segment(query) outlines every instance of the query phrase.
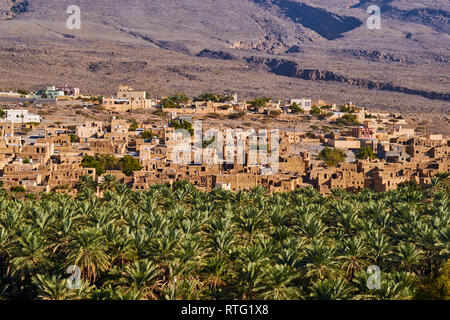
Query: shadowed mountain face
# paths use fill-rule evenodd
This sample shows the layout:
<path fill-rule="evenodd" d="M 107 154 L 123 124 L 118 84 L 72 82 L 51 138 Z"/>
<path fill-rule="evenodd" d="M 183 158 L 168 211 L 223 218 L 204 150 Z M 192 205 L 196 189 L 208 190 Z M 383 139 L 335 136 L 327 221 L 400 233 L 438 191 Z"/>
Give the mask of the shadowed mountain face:
<path fill-rule="evenodd" d="M 196 94 L 202 91 L 235 90 L 242 96 L 267 95 L 277 98 L 301 95 L 343 102 L 353 101 L 369 107 L 416 110 L 433 110 L 439 114 L 448 112 L 449 82 L 449 17 L 448 0 L 240 0 L 136 0 L 130 1 L 108 0 L 76 0 L 81 10 L 81 30 L 69 30 L 66 25 L 68 6 L 73 5 L 73 0 L 0 0 L 0 89 L 35 89 L 51 83 L 71 83 L 90 93 L 113 93 L 117 84 L 126 83 L 162 95 L 177 91 Z M 367 7 L 373 4 L 380 5 L 382 14 L 382 30 L 370 30 L 366 27 Z"/>
<path fill-rule="evenodd" d="M 276 7 L 285 17 L 290 19 L 295 23 L 301 24 L 302 26 L 313 30 L 323 37 L 328 40 L 333 40 L 342 37 L 345 32 L 350 31 L 362 25 L 362 23 L 359 19 L 352 17 L 338 15 L 327 11 L 327 10 L 310 6 L 303 3 L 291 0 L 253 0 L 257 3 L 264 7 L 269 8 Z"/>
<path fill-rule="evenodd" d="M 394 6 L 395 0 L 362 0 L 352 7 L 357 8 L 365 8 L 372 4 L 378 5 L 383 13 L 400 21 L 411 22 L 424 25 L 429 26 L 438 31 L 450 34 L 450 24 L 449 22 L 450 16 L 449 8 L 449 4 L 448 0 L 445 7 L 443 0 L 442 5 L 443 10 L 438 7 L 434 8 L 422 7 L 410 9 L 404 9 Z M 434 2 L 438 3 L 441 1 L 436 1 Z"/>

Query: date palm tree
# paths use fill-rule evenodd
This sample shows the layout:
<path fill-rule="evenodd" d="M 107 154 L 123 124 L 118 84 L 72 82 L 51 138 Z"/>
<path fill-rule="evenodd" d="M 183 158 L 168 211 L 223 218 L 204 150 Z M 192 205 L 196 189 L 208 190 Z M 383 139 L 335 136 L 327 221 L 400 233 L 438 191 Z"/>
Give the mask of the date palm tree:
<path fill-rule="evenodd" d="M 90 189 L 94 189 L 96 186 L 96 184 L 93 177 L 90 175 L 83 175 L 80 179 L 79 184 L 78 182 L 77 187 L 79 190 Z"/>
<path fill-rule="evenodd" d="M 11 256 L 11 250 L 13 249 L 14 245 L 13 241 L 10 236 L 6 229 L 0 227 L 0 260 L 3 261 L 10 258 Z"/>
<path fill-rule="evenodd" d="M 376 193 L 367 189 L 355 194 L 336 189 L 330 196 L 322 196 L 312 187 L 289 192 L 269 194 L 264 188 L 255 188 L 250 191 L 235 192 L 216 190 L 210 193 L 200 191 L 186 182 L 153 186 L 146 190 L 134 191 L 122 184 L 102 185 L 105 190 L 102 198 L 96 196 L 96 187 L 92 177 L 84 177 L 80 183 L 80 191 L 76 198 L 54 193 L 42 195 L 39 200 L 18 199 L 0 191 L 0 298 L 43 299 L 268 299 L 412 299 L 419 290 L 430 292 L 441 292 L 444 286 L 431 290 L 449 258 L 450 216 L 447 179 L 440 187 L 435 180 L 432 187 L 423 189 L 405 186 L 393 191 Z M 83 282 L 79 290 L 67 290 L 64 284 L 69 275 L 64 272 L 70 266 L 79 266 Z M 381 271 L 381 287 L 369 290 L 367 267 L 377 265 Z M 430 296 L 445 297 L 441 293 Z"/>
<path fill-rule="evenodd" d="M 324 300 L 345 300 L 351 298 L 352 289 L 343 278 L 339 278 L 335 280 L 331 279 L 320 280 L 313 283 L 310 297 L 313 299 Z"/>
<path fill-rule="evenodd" d="M 148 299 L 157 299 L 157 292 L 161 287 L 161 281 L 159 278 L 161 271 L 158 265 L 146 259 L 145 260 L 135 261 L 127 265 L 121 270 L 117 269 L 112 272 L 113 276 L 117 278 L 117 280 L 112 281 L 115 285 L 126 288 L 129 290 L 138 290 L 143 298 Z"/>
<path fill-rule="evenodd" d="M 243 300 L 250 299 L 255 299 L 264 287 L 263 267 L 260 263 L 256 262 L 249 262 L 244 264 L 242 268 L 239 272 L 237 278 L 237 289 L 241 291 L 241 296 L 239 297 Z"/>
<path fill-rule="evenodd" d="M 340 254 L 339 258 L 342 264 L 342 267 L 346 275 L 346 279 L 350 282 L 352 281 L 355 273 L 359 272 L 362 268 L 366 267 L 367 261 L 366 263 L 367 255 L 368 251 L 363 240 L 359 238 L 353 238 L 355 237 L 346 239 L 342 242 L 340 250 L 339 249 Z"/>
<path fill-rule="evenodd" d="M 117 183 L 117 180 L 115 176 L 109 174 L 104 176 L 103 175 L 101 183 L 99 184 L 100 190 L 104 191 L 108 190 L 112 190 L 116 187 Z"/>
<path fill-rule="evenodd" d="M 313 280 L 319 280 L 323 279 L 327 276 L 336 276 L 338 273 L 338 267 L 339 265 L 337 257 L 336 249 L 332 245 L 324 243 L 319 241 L 311 244 L 310 246 L 305 249 L 305 255 L 301 263 L 302 267 L 305 269 L 307 277 Z"/>
<path fill-rule="evenodd" d="M 298 288 L 294 286 L 294 281 L 298 276 L 292 267 L 287 265 L 281 265 L 277 264 L 267 270 L 266 278 L 267 278 L 262 289 L 263 292 L 261 296 L 263 299 L 276 300 L 286 300 L 299 299 L 301 296 Z"/>
<path fill-rule="evenodd" d="M 66 281 L 62 280 L 58 277 L 54 275 L 50 277 L 47 277 L 41 274 L 39 274 L 34 277 L 34 283 L 38 289 L 38 298 L 45 300 L 70 300 L 76 295 L 67 288 Z"/>
<path fill-rule="evenodd" d="M 421 250 L 417 248 L 414 244 L 409 243 L 405 243 L 400 245 L 395 252 L 395 261 L 403 267 L 402 269 L 406 270 L 407 272 L 411 272 L 420 266 L 423 256 Z"/>
<path fill-rule="evenodd" d="M 100 232 L 91 228 L 82 230 L 76 234 L 73 240 L 70 244 L 70 252 L 67 258 L 67 266 L 73 265 L 80 267 L 84 280 L 95 282 L 97 279 L 99 272 L 106 271 L 110 264 L 110 258 L 108 254 L 104 236 Z"/>
<path fill-rule="evenodd" d="M 375 229 L 367 232 L 364 235 L 364 240 L 366 241 L 368 250 L 369 252 L 369 256 L 373 258 L 371 262 L 379 266 L 381 263 L 385 263 L 392 253 L 392 245 L 389 241 L 388 237 L 379 230 Z"/>

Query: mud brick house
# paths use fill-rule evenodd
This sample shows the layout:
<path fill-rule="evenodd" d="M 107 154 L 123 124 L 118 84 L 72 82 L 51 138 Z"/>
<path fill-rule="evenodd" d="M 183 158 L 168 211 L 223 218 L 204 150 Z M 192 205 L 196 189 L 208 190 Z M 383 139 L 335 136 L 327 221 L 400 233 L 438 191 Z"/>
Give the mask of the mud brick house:
<path fill-rule="evenodd" d="M 303 156 L 296 156 L 286 157 L 280 156 L 279 163 L 279 171 L 282 172 L 290 172 L 302 175 L 305 173 L 306 169 L 308 166 L 308 162 L 306 161 L 305 160 Z"/>
<path fill-rule="evenodd" d="M 212 181 L 213 187 L 227 185 L 228 185 L 231 191 L 237 191 L 248 190 L 257 186 L 261 184 L 262 177 L 255 174 L 241 173 L 237 173 L 235 174 L 221 174 L 213 175 Z"/>
<path fill-rule="evenodd" d="M 174 149 L 184 138 L 181 134 L 173 134 L 174 129 L 162 120 L 158 125 L 137 123 L 138 131 L 129 133 L 130 125 L 126 120 L 113 118 L 109 124 L 98 121 L 87 121 L 74 129 L 80 141 L 72 143 L 71 134 L 74 128 L 68 127 L 53 128 L 44 126 L 35 127 L 40 132 L 44 131 L 44 138 L 31 137 L 12 123 L 0 123 L 0 179 L 5 189 L 20 186 L 33 193 L 56 191 L 75 195 L 74 189 L 83 175 L 90 175 L 101 183 L 107 173 L 115 176 L 118 181 L 139 190 L 146 190 L 154 184 L 169 183 L 188 180 L 200 190 L 209 191 L 217 188 L 236 191 L 247 190 L 257 186 L 264 186 L 271 192 L 284 192 L 307 186 L 313 186 L 323 194 L 328 194 L 337 188 L 355 192 L 364 188 L 370 188 L 377 191 L 394 190 L 400 183 L 414 181 L 423 185 L 430 183 L 431 178 L 442 172 L 450 172 L 450 141 L 439 135 L 416 136 L 413 130 L 393 126 L 393 130 L 381 132 L 376 130 L 369 121 L 362 127 L 349 128 L 350 132 L 342 131 L 331 139 L 321 135 L 312 140 L 305 132 L 284 130 L 279 131 L 278 173 L 269 172 L 269 165 L 262 161 L 264 152 L 251 142 L 244 128 L 240 127 L 242 134 L 232 136 L 233 141 L 223 145 L 223 160 L 216 143 L 209 146 L 194 146 L 193 137 L 186 137 L 188 155 L 186 164 L 177 164 L 172 156 Z M 129 176 L 114 170 L 97 177 L 95 169 L 81 167 L 84 155 L 96 154 L 116 156 L 132 155 L 140 161 L 142 169 Z M 378 158 L 343 163 L 335 167 L 328 167 L 315 156 L 326 145 L 355 153 L 362 147 L 370 147 Z M 147 108 L 146 92 L 137 92 L 126 86 L 121 86 L 118 91 L 118 98 L 111 100 L 116 107 L 117 101 L 120 109 Z M 221 105 L 213 102 L 203 102 L 175 112 L 188 112 L 177 119 L 192 119 L 197 114 L 216 112 L 236 112 L 231 108 L 221 109 Z M 215 129 L 216 133 L 205 134 L 205 138 L 210 138 L 218 132 L 224 137 L 228 128 L 223 126 L 204 125 L 203 130 Z M 141 130 L 148 130 L 157 135 L 156 139 L 144 140 L 137 135 Z M 195 151 L 202 155 L 202 164 L 196 164 Z M 270 150 L 270 134 L 259 133 L 268 138 L 267 145 Z M 267 152 L 267 156 L 271 156 L 274 152 Z M 98 195 L 103 195 L 99 188 Z"/>
<path fill-rule="evenodd" d="M 334 148 L 343 149 L 352 149 L 356 150 L 361 148 L 361 141 L 356 139 L 353 137 L 343 137 L 345 138 L 337 139 L 330 139 L 328 143 L 329 146 Z"/>
<path fill-rule="evenodd" d="M 261 176 L 261 184 L 268 188 L 269 192 L 284 192 L 293 191 L 298 188 L 306 186 L 308 184 L 303 183 L 303 180 L 301 176 L 290 175 L 286 174 L 271 176 Z"/>
<path fill-rule="evenodd" d="M 129 86 L 120 85 L 118 89 L 117 96 L 115 99 L 114 97 L 108 98 L 103 97 L 102 104 L 106 109 L 117 112 L 124 112 L 132 110 L 141 109 L 149 109 L 156 106 L 156 101 L 147 98 L 147 93 L 144 91 L 136 91 Z"/>
<path fill-rule="evenodd" d="M 75 188 L 81 177 L 85 175 L 91 175 L 95 179 L 96 174 L 95 169 L 91 168 L 83 168 L 78 165 L 72 164 L 61 164 L 59 165 L 53 165 L 51 171 L 50 177 L 48 182 L 48 186 L 52 189 L 59 187 L 66 186 L 73 188 Z"/>
<path fill-rule="evenodd" d="M 22 159 L 28 159 L 34 163 L 39 163 L 44 165 L 48 163 L 51 157 L 54 153 L 54 143 L 36 143 L 32 145 L 26 145 L 22 146 L 21 151 L 16 156 Z"/>
<path fill-rule="evenodd" d="M 411 181 L 412 173 L 409 169 L 384 168 L 383 170 L 379 170 L 374 173 L 374 182 L 373 189 L 376 191 L 381 192 L 393 190 L 397 188 L 399 184 Z"/>
<path fill-rule="evenodd" d="M 22 147 L 22 141 L 20 137 L 16 136 L 4 136 L 0 141 L 0 152 L 1 154 L 10 155 L 14 155 L 20 152 Z"/>
<path fill-rule="evenodd" d="M 448 147 L 447 141 L 442 139 L 430 139 L 430 136 L 423 138 L 414 138 L 408 141 L 408 143 L 406 147 L 406 151 L 411 157 L 424 156 L 429 158 L 433 158 L 437 154 L 436 149 L 438 148 Z M 448 152 L 447 148 L 443 149 L 443 153 Z"/>
<path fill-rule="evenodd" d="M 345 163 L 336 168 L 330 168 L 318 167 L 314 168 L 309 172 L 309 176 L 307 180 L 310 183 L 322 193 L 327 194 L 331 193 L 332 190 L 337 188 L 352 191 L 356 191 L 364 188 L 365 184 L 365 177 L 364 173 L 358 170 L 358 165 L 355 163 Z"/>
<path fill-rule="evenodd" d="M 103 137 L 104 133 L 103 122 L 99 121 L 88 121 L 83 124 L 78 126 L 76 126 L 76 134 L 80 139 L 85 141 L 86 143 L 88 138 L 99 138 Z"/>
<path fill-rule="evenodd" d="M 105 139 L 90 139 L 89 142 L 89 151 L 84 152 L 89 155 L 101 154 L 114 155 L 126 155 L 127 143 L 120 141 L 113 141 Z"/>
<path fill-rule="evenodd" d="M 1 137 L 10 136 L 14 136 L 14 123 L 9 122 L 7 123 L 0 123 L 0 135 Z"/>

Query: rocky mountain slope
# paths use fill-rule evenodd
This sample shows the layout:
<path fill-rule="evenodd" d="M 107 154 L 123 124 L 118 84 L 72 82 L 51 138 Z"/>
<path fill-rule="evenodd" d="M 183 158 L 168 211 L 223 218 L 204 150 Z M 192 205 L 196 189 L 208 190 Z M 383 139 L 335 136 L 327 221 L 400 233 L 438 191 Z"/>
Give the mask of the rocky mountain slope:
<path fill-rule="evenodd" d="M 28 0 L 0 0 L 0 20 L 12 19 L 13 18 L 19 14 L 22 13 L 26 12 L 28 8 Z"/>
<path fill-rule="evenodd" d="M 227 89 L 236 90 L 241 96 L 270 95 L 275 98 L 290 96 L 308 96 L 345 102 L 351 101 L 370 107 L 395 110 L 428 111 L 448 117 L 450 86 L 449 0 L 304 0 L 138 0 L 130 1 L 108 0 L 78 0 L 77 4 L 81 10 L 81 30 L 71 30 L 66 27 L 67 7 L 73 4 L 73 0 L 0 0 L 0 89 L 12 89 L 19 87 L 30 89 L 57 82 L 72 83 L 91 93 L 113 93 L 118 83 L 127 82 L 136 87 L 152 90 L 157 96 L 180 90 L 193 95 L 202 91 Z M 372 4 L 380 5 L 382 13 L 382 29 L 370 30 L 366 27 L 367 7 Z"/>

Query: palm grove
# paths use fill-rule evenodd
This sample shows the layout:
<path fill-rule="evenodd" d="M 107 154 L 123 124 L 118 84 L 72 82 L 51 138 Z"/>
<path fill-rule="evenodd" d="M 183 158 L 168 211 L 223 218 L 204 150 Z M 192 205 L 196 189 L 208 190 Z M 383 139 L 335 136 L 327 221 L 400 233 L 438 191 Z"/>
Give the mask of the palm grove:
<path fill-rule="evenodd" d="M 449 298 L 448 262 L 450 248 L 449 177 L 434 178 L 429 188 L 422 189 L 413 185 L 406 185 L 394 191 L 383 193 L 364 190 L 356 194 L 334 189 L 332 196 L 325 197 L 310 187 L 287 193 L 268 194 L 262 186 L 247 192 L 231 192 L 220 190 L 205 194 L 186 182 L 177 182 L 172 185 L 156 185 L 148 190 L 135 192 L 108 175 L 99 186 L 87 176 L 80 181 L 77 198 L 55 193 L 42 195 L 40 199 L 18 200 L 3 190 L 0 195 L 0 299 L 444 299 Z M 381 269 L 381 288 L 372 290 L 366 285 L 369 275 L 366 271 L 373 264 Z M 68 266 L 78 266 L 81 271 L 81 285 L 76 289 L 68 289 Z M 104 192 L 102 199 L 95 196 L 97 186 Z"/>

